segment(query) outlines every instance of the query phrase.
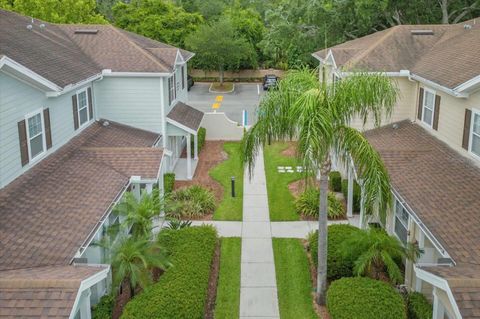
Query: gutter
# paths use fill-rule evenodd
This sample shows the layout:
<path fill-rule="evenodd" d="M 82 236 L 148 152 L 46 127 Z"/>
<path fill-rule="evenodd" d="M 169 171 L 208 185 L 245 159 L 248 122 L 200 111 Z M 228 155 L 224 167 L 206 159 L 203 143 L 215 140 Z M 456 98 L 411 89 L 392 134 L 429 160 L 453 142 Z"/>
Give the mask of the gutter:
<path fill-rule="evenodd" d="M 51 92 L 47 92 L 46 95 L 48 97 L 57 97 L 75 90 L 89 83 L 94 81 L 103 79 L 103 70 L 102 73 L 99 73 L 92 76 L 86 79 L 81 81 L 74 84 L 70 84 L 64 87 L 61 91 Z"/>

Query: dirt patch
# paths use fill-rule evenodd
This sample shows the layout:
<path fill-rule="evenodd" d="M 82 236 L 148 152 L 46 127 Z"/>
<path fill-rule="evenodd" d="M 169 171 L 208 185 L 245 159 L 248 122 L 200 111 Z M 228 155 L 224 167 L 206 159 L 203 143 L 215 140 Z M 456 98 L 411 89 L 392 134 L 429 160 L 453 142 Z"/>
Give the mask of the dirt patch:
<path fill-rule="evenodd" d="M 295 198 L 298 198 L 302 192 L 303 193 L 308 187 L 312 187 L 315 185 L 319 186 L 318 185 L 315 180 L 314 178 L 309 178 L 306 180 L 302 178 L 302 179 L 293 182 L 288 185 L 288 187 L 290 191 Z"/>
<path fill-rule="evenodd" d="M 206 141 L 204 146 L 199 155 L 199 160 L 193 179 L 189 181 L 175 181 L 174 189 L 176 189 L 193 185 L 200 185 L 209 189 L 215 194 L 217 201 L 220 201 L 223 197 L 223 187 L 217 182 L 209 176 L 209 170 L 226 160 L 228 157 L 227 153 L 223 149 L 224 141 Z M 209 218 L 201 218 L 205 220 Z"/>
<path fill-rule="evenodd" d="M 288 147 L 284 150 L 280 154 L 286 157 L 295 157 L 296 155 L 296 142 L 286 142 L 288 143 Z"/>
<path fill-rule="evenodd" d="M 207 301 L 205 307 L 205 317 L 203 318 L 209 319 L 213 319 L 214 317 L 215 303 L 216 301 L 217 287 L 219 275 L 220 261 L 220 253 L 221 245 L 218 239 L 214 254 L 209 281 L 209 284 L 207 296 Z"/>

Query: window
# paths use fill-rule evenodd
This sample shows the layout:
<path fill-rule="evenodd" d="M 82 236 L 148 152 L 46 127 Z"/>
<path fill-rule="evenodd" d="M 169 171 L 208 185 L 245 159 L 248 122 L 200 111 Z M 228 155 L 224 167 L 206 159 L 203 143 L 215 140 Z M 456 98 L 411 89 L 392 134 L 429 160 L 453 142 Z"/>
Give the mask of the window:
<path fill-rule="evenodd" d="M 395 212 L 394 225 L 394 229 L 395 233 L 400 240 L 405 244 L 407 243 L 408 233 L 408 223 L 409 217 L 408 213 L 401 203 L 397 200 L 396 199 Z"/>
<path fill-rule="evenodd" d="M 475 154 L 475 155 L 480 156 L 480 111 L 473 110 L 472 113 L 472 119 L 471 140 L 470 151 Z"/>
<path fill-rule="evenodd" d="M 429 90 L 425 89 L 424 92 L 423 107 L 422 114 L 422 121 L 430 126 L 434 125 L 433 124 L 434 113 L 435 97 L 435 93 Z"/>
<path fill-rule="evenodd" d="M 27 127 L 27 137 L 29 152 L 30 160 L 34 159 L 45 151 L 46 147 L 45 142 L 45 138 L 43 122 L 43 111 L 41 110 L 34 114 L 26 115 Z"/>
<path fill-rule="evenodd" d="M 175 77 L 173 76 L 171 76 L 168 80 L 169 99 L 169 105 L 174 101 L 176 97 L 175 82 Z"/>
<path fill-rule="evenodd" d="M 185 87 L 185 69 L 184 71 L 185 67 L 183 65 L 181 68 L 182 85 L 182 91 Z"/>
<path fill-rule="evenodd" d="M 88 103 L 87 90 L 80 91 L 82 92 L 77 93 L 78 113 L 79 124 L 80 128 L 83 125 L 88 122 L 89 116 L 89 107 Z"/>

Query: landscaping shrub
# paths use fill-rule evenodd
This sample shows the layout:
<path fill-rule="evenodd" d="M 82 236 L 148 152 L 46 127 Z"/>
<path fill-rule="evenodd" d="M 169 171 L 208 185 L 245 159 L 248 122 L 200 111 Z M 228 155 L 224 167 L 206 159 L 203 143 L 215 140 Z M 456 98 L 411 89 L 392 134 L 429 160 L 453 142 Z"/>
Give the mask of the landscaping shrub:
<path fill-rule="evenodd" d="M 175 178 L 175 174 L 173 173 L 168 173 L 164 174 L 164 193 L 167 194 L 171 193 L 172 192 L 174 188 Z"/>
<path fill-rule="evenodd" d="M 165 230 L 160 233 L 158 239 L 159 243 L 166 248 L 169 253 L 172 267 L 166 270 L 157 283 L 150 286 L 142 293 L 138 295 L 127 304 L 121 318 L 126 319 L 140 318 L 145 319 L 156 318 L 196 319 L 204 318 L 204 313 L 208 290 L 210 271 L 217 242 L 216 230 L 212 227 L 203 226 L 201 227 L 189 227 L 178 230 Z"/>
<path fill-rule="evenodd" d="M 329 173 L 329 187 L 331 191 L 336 192 L 341 192 L 342 188 L 342 180 L 340 172 L 337 171 L 333 171 Z"/>
<path fill-rule="evenodd" d="M 391 286 L 381 281 L 360 277 L 353 278 L 344 278 L 334 281 L 330 286 L 327 292 L 327 299 L 326 303 L 329 314 L 332 319 L 369 319 L 373 318 L 392 319 L 407 319 L 406 312 L 402 296 Z"/>
<path fill-rule="evenodd" d="M 295 205 L 297 213 L 305 216 L 312 217 L 318 217 L 319 209 L 319 190 L 315 188 L 309 188 L 299 196 L 295 201 Z M 336 198 L 334 194 L 329 192 L 327 197 L 328 201 L 328 209 L 327 213 L 329 219 L 337 219 L 345 216 L 345 212 L 344 207 L 340 201 Z"/>
<path fill-rule="evenodd" d="M 428 319 L 432 318 L 433 312 L 433 308 L 431 304 L 428 300 L 423 294 L 417 292 L 413 292 L 406 295 L 406 300 L 408 316 L 409 319 Z"/>
<path fill-rule="evenodd" d="M 198 154 L 200 154 L 200 152 L 202 149 L 205 143 L 206 135 L 206 130 L 204 127 L 200 127 L 197 134 L 198 138 Z M 191 155 L 193 158 L 194 154 L 194 138 L 192 134 L 191 143 Z"/>
<path fill-rule="evenodd" d="M 360 212 L 361 194 L 361 189 L 359 185 L 356 181 L 354 181 L 353 192 L 353 211 L 356 212 Z M 346 200 L 348 200 L 348 180 L 344 179 L 341 183 L 341 190 Z"/>
<path fill-rule="evenodd" d="M 209 190 L 199 185 L 194 185 L 189 187 L 178 189 L 169 194 L 168 200 L 167 211 L 168 216 L 175 218 L 196 218 L 213 213 L 216 207 L 216 202 L 214 194 Z"/>
<path fill-rule="evenodd" d="M 115 301 L 114 297 L 110 295 L 106 295 L 102 297 L 101 298 L 98 304 L 92 307 L 92 319 L 111 319 L 112 317 L 112 313 Z"/>
<path fill-rule="evenodd" d="M 339 249 L 344 240 L 348 239 L 353 234 L 357 232 L 363 231 L 353 226 L 344 224 L 345 225 L 332 225 L 328 227 L 328 233 L 327 242 L 328 246 L 327 263 L 327 276 L 328 280 L 335 280 L 344 277 L 349 277 L 353 276 L 354 256 L 346 256 L 342 255 Z M 309 245 L 313 261 L 316 267 L 318 264 L 317 256 L 318 244 L 318 232 L 314 232 L 309 238 Z"/>

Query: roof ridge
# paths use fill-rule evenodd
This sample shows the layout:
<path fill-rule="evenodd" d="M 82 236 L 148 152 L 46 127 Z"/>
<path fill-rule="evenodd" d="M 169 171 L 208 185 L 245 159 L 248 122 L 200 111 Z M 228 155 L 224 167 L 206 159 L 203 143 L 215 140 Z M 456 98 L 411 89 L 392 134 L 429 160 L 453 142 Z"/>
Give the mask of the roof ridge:
<path fill-rule="evenodd" d="M 130 39 L 118 29 L 115 27 L 111 25 L 107 25 L 111 28 L 116 32 L 123 38 L 128 42 L 131 44 L 139 51 L 149 59 L 156 64 L 162 67 L 163 68 L 168 70 L 168 68 L 164 65 L 162 64 L 154 57 L 148 52 L 133 41 Z"/>

